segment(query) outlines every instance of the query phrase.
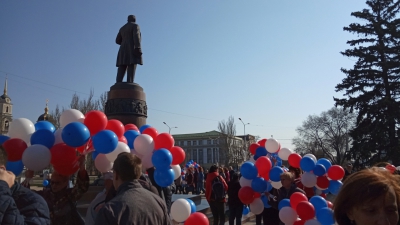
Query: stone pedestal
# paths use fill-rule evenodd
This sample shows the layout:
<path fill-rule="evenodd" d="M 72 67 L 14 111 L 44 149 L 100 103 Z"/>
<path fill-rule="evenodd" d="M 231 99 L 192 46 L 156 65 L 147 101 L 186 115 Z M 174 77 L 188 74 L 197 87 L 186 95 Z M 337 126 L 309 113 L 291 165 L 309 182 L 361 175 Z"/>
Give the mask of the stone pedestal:
<path fill-rule="evenodd" d="M 106 103 L 105 109 L 105 113 L 109 120 L 111 119 L 115 119 L 119 120 L 125 125 L 130 123 L 135 124 L 138 128 L 146 124 L 147 114 L 147 107 L 145 94 L 142 87 L 135 83 L 127 83 L 123 82 L 121 83 L 117 83 L 110 87 L 110 91 L 108 93 L 108 99 Z"/>

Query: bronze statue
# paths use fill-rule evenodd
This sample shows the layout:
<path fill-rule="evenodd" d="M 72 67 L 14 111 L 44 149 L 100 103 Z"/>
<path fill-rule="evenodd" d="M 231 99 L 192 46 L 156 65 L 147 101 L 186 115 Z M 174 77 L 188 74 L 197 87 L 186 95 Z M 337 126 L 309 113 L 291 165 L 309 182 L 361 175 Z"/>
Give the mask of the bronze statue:
<path fill-rule="evenodd" d="M 118 34 L 116 38 L 116 42 L 120 47 L 118 53 L 116 65 L 118 67 L 118 71 L 116 81 L 118 83 L 122 82 L 126 71 L 127 73 L 127 83 L 133 83 L 137 64 L 143 65 L 141 45 L 141 34 L 139 25 L 136 24 L 136 19 L 134 15 L 128 15 L 128 21 L 125 25 L 121 27 Z"/>

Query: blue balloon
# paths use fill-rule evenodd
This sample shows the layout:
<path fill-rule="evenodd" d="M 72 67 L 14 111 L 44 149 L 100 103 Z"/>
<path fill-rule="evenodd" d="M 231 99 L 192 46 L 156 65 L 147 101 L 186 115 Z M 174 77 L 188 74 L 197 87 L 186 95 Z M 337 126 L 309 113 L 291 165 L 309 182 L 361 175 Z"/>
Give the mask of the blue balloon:
<path fill-rule="evenodd" d="M 277 156 L 276 161 L 277 159 L 276 166 L 281 167 L 282 165 L 282 160 L 278 157 Z"/>
<path fill-rule="evenodd" d="M 284 172 L 282 168 L 277 166 L 276 166 L 272 168 L 269 173 L 270 180 L 274 182 L 279 182 L 280 180 L 280 175 Z"/>
<path fill-rule="evenodd" d="M 322 193 L 327 194 L 329 193 L 329 189 L 324 189 L 326 190 L 322 190 Z"/>
<path fill-rule="evenodd" d="M 244 162 L 246 163 L 243 163 L 240 169 L 241 175 L 245 178 L 249 180 L 251 180 L 257 177 L 258 173 L 258 171 L 254 163 L 248 162 Z"/>
<path fill-rule="evenodd" d="M 118 143 L 118 138 L 114 132 L 109 130 L 102 130 L 92 137 L 92 140 L 94 149 L 100 153 L 105 154 L 107 154 L 111 152 L 117 147 Z"/>
<path fill-rule="evenodd" d="M 318 210 L 316 210 L 316 216 L 317 220 L 322 224 L 320 225 L 330 225 L 335 224 L 335 222 L 333 216 L 333 210 L 327 207 L 325 207 Z"/>
<path fill-rule="evenodd" d="M 154 179 L 157 184 L 161 187 L 166 187 L 170 185 L 174 182 L 174 177 L 175 175 L 173 169 L 156 169 L 154 173 Z"/>
<path fill-rule="evenodd" d="M 137 139 L 135 138 L 141 134 L 138 131 L 134 130 L 129 130 L 125 132 L 124 135 L 127 140 L 127 143 L 130 149 L 133 149 L 134 148 L 133 144 L 135 139 Z"/>
<path fill-rule="evenodd" d="M 100 153 L 96 151 L 93 151 L 92 154 L 92 159 L 95 160 L 95 159 Z"/>
<path fill-rule="evenodd" d="M 191 214 L 196 212 L 197 211 L 195 203 L 190 199 L 186 199 L 189 203 L 191 207 Z"/>
<path fill-rule="evenodd" d="M 82 123 L 78 122 L 73 122 L 68 124 L 63 128 L 61 136 L 65 144 L 72 147 L 79 147 L 83 145 L 89 140 L 90 136 L 90 132 L 88 128 Z"/>
<path fill-rule="evenodd" d="M 311 197 L 309 201 L 314 207 L 316 212 L 320 209 L 326 207 L 328 207 L 328 205 L 326 201 L 323 197 L 319 196 L 315 196 Z"/>
<path fill-rule="evenodd" d="M 243 215 L 247 215 L 250 211 L 249 207 L 245 206 L 243 208 Z"/>
<path fill-rule="evenodd" d="M 262 156 L 266 156 L 268 153 L 266 148 L 261 146 L 259 147 L 257 147 L 255 155 L 259 157 Z"/>
<path fill-rule="evenodd" d="M 19 176 L 22 172 L 24 168 L 24 164 L 23 164 L 22 160 L 19 161 L 12 162 L 8 161 L 7 162 L 5 167 L 7 168 L 5 169 L 12 172 L 16 175 L 14 176 Z"/>
<path fill-rule="evenodd" d="M 327 172 L 324 166 L 325 165 L 319 164 L 317 164 L 313 170 L 313 173 L 317 176 L 323 176 Z"/>
<path fill-rule="evenodd" d="M 340 181 L 334 180 L 330 180 L 329 183 L 330 183 L 328 188 L 329 192 L 333 194 L 334 195 L 338 195 L 339 192 L 342 186 L 342 182 Z"/>
<path fill-rule="evenodd" d="M 267 192 L 271 191 L 273 187 L 272 186 L 270 182 L 267 182 L 267 187 L 266 192 Z"/>
<path fill-rule="evenodd" d="M 143 133 L 144 130 L 152 126 L 146 124 L 146 125 L 141 126 L 139 129 L 140 133 Z"/>
<path fill-rule="evenodd" d="M 328 159 L 324 158 L 320 158 L 322 159 L 317 160 L 317 164 L 321 164 L 324 165 L 324 166 L 327 172 L 332 165 L 331 163 Z"/>
<path fill-rule="evenodd" d="M 38 144 L 43 145 L 50 149 L 54 144 L 55 142 L 55 137 L 53 132 L 49 130 L 45 129 L 41 129 L 43 130 L 38 130 L 33 133 L 30 139 L 31 145 Z"/>
<path fill-rule="evenodd" d="M 314 160 L 310 157 L 303 157 L 300 162 L 300 166 L 303 171 L 309 172 L 313 170 L 315 168 L 316 164 Z"/>
<path fill-rule="evenodd" d="M 48 121 L 41 121 L 37 122 L 34 126 L 35 126 L 35 131 L 42 130 L 48 130 L 54 133 L 56 130 L 55 126 L 50 122 Z"/>
<path fill-rule="evenodd" d="M 47 180 L 43 180 L 43 186 L 46 187 L 49 185 L 49 181 Z"/>
<path fill-rule="evenodd" d="M 152 158 L 152 162 L 154 166 L 158 169 L 163 169 L 161 170 L 169 169 L 170 166 L 172 162 L 172 156 L 171 152 L 166 149 L 162 148 L 153 152 Z"/>
<path fill-rule="evenodd" d="M 264 205 L 264 208 L 271 208 L 271 205 L 269 205 L 268 200 L 268 198 L 264 195 L 260 197 L 262 198 L 261 199 Z"/>
<path fill-rule="evenodd" d="M 290 202 L 290 200 L 286 198 L 286 199 L 281 200 L 278 205 L 278 209 L 280 210 L 284 207 L 291 207 Z"/>
<path fill-rule="evenodd" d="M 268 186 L 267 181 L 264 180 L 264 178 L 257 177 L 253 179 L 251 183 L 251 187 L 255 192 L 264 193 L 266 191 L 267 187 Z"/>
<path fill-rule="evenodd" d="M 10 137 L 4 135 L 0 135 L 0 144 L 2 144 L 6 141 L 10 139 Z"/>

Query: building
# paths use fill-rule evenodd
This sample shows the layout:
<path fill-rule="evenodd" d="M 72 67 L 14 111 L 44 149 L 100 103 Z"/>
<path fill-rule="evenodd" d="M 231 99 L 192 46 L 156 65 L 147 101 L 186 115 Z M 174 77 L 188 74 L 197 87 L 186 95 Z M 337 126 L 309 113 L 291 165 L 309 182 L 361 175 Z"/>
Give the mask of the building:
<path fill-rule="evenodd" d="M 10 124 L 12 121 L 12 105 L 11 100 L 7 93 L 7 78 L 6 78 L 4 86 L 4 92 L 2 96 L 0 96 L 0 104 L 1 114 L 0 112 L 1 118 L 1 134 L 3 135 L 7 135 Z"/>
<path fill-rule="evenodd" d="M 48 104 L 48 100 L 46 100 L 46 106 L 44 110 L 45 112 L 38 117 L 37 122 L 42 121 L 48 121 L 50 117 L 48 111 L 49 111 Z"/>

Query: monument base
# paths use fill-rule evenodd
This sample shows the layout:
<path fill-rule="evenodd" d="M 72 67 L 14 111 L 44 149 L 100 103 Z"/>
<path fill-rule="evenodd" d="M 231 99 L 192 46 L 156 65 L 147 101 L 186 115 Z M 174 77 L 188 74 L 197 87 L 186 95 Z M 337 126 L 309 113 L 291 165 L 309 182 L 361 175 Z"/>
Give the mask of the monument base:
<path fill-rule="evenodd" d="M 108 99 L 105 106 L 105 113 L 109 120 L 112 119 L 116 119 L 122 122 L 124 125 L 129 124 L 135 124 L 138 128 L 146 124 L 147 114 L 147 110 L 146 97 L 142 87 L 136 83 L 132 83 L 120 82 L 122 83 L 117 83 L 110 87 L 110 91 L 108 93 Z"/>

